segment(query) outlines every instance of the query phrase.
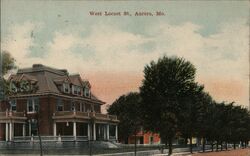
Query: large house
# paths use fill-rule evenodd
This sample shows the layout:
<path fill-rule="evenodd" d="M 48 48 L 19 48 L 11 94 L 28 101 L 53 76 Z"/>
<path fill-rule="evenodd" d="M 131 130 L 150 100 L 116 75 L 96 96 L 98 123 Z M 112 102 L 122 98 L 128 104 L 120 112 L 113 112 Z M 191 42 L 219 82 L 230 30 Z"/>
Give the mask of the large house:
<path fill-rule="evenodd" d="M 109 140 L 116 141 L 118 137 L 118 121 L 116 116 L 104 114 L 101 113 L 101 106 L 105 103 L 98 99 L 91 91 L 91 86 L 89 82 L 81 78 L 79 74 L 73 75 L 68 74 L 67 70 L 56 69 L 39 64 L 34 64 L 32 68 L 19 69 L 16 74 L 9 77 L 10 90 L 8 94 L 7 100 L 3 101 L 0 106 L 0 141 L 33 140 L 38 138 L 38 133 L 45 140 L 68 141 L 105 140 Z"/>

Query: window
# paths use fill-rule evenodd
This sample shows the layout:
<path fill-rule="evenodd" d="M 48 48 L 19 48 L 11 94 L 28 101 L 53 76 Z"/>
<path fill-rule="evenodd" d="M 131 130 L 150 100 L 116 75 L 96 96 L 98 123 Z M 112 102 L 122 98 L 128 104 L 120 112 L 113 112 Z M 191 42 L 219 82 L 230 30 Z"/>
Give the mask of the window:
<path fill-rule="evenodd" d="M 75 107 L 75 103 L 71 103 L 71 111 L 75 111 L 76 110 Z"/>
<path fill-rule="evenodd" d="M 59 111 L 63 111 L 63 104 L 62 99 L 57 99 L 57 103 L 56 110 Z"/>
<path fill-rule="evenodd" d="M 10 84 L 10 88 L 11 92 L 17 93 L 15 92 L 17 92 L 17 88 L 13 81 L 11 81 Z"/>
<path fill-rule="evenodd" d="M 90 95 L 90 89 L 87 87 L 85 87 L 84 92 L 84 96 L 89 97 Z"/>
<path fill-rule="evenodd" d="M 38 126 L 37 128 L 38 125 L 37 120 L 33 119 L 31 121 L 31 136 L 33 133 L 34 136 L 38 135 Z"/>
<path fill-rule="evenodd" d="M 81 87 L 77 86 L 77 94 L 80 95 L 81 95 Z"/>
<path fill-rule="evenodd" d="M 39 108 L 39 99 L 37 98 L 31 98 L 27 100 L 27 112 L 37 112 Z"/>
<path fill-rule="evenodd" d="M 72 93 L 76 95 L 81 95 L 81 87 L 73 85 L 72 88 Z"/>
<path fill-rule="evenodd" d="M 80 103 L 80 110 L 81 112 L 85 112 L 85 104 L 84 103 Z"/>
<path fill-rule="evenodd" d="M 69 93 L 70 91 L 70 87 L 68 83 L 64 83 L 63 86 L 63 90 L 65 93 Z"/>
<path fill-rule="evenodd" d="M 16 100 L 11 100 L 10 103 L 10 110 L 12 111 L 16 111 Z"/>
<path fill-rule="evenodd" d="M 154 139 L 153 136 L 150 136 L 149 143 L 152 144 L 154 143 L 153 140 Z"/>

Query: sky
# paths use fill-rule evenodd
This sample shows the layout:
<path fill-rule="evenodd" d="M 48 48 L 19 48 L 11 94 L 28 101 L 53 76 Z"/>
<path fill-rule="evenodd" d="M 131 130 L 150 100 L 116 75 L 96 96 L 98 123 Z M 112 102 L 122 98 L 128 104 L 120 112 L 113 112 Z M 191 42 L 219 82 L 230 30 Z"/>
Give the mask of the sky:
<path fill-rule="evenodd" d="M 108 104 L 103 106 L 103 110 L 121 95 L 134 91 L 139 91 L 143 77 L 143 70 L 146 64 L 165 55 L 182 57 L 194 64 L 196 68 L 196 81 L 205 86 L 205 91 L 209 92 L 216 101 L 234 102 L 245 107 L 249 106 L 249 1 L 134 1 L 100 1 L 56 0 L 52 1 L 46 0 L 37 1 L 25 0 L 1 0 L 1 49 L 10 52 L 14 57 L 19 68 L 30 67 L 34 64 L 38 63 L 57 68 L 66 69 L 71 73 L 79 73 L 83 79 L 88 79 L 91 84 L 93 93 Z M 102 12 L 129 12 L 132 16 L 91 16 L 89 11 Z M 154 13 L 158 11 L 164 12 L 165 16 L 134 16 L 136 12 L 150 12 Z"/>

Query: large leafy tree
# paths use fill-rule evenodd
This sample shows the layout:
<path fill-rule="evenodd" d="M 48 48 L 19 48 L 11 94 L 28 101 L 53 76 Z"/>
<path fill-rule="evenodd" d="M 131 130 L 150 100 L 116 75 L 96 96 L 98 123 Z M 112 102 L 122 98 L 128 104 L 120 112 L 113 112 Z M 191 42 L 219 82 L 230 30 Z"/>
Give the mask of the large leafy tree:
<path fill-rule="evenodd" d="M 153 61 L 145 67 L 144 72 L 144 79 L 142 85 L 140 89 L 142 100 L 143 107 L 141 108 L 144 121 L 144 128 L 151 131 L 159 133 L 162 139 L 169 148 L 169 154 L 173 153 L 172 152 L 172 140 L 175 136 L 177 130 L 178 122 L 178 116 L 181 112 L 181 106 L 180 99 L 190 85 L 190 84 L 194 83 L 196 68 L 189 62 L 182 58 L 175 57 L 171 57 L 163 56 L 165 57 L 159 58 L 157 62 Z"/>
<path fill-rule="evenodd" d="M 118 115 L 117 116 L 120 121 L 118 126 L 119 128 L 119 136 L 121 140 L 126 141 L 127 141 L 129 136 L 134 134 L 135 136 L 138 130 L 141 125 L 140 107 L 141 99 L 139 93 L 134 92 L 130 92 L 130 93 L 120 96 L 108 109 L 108 114 L 114 115 Z"/>

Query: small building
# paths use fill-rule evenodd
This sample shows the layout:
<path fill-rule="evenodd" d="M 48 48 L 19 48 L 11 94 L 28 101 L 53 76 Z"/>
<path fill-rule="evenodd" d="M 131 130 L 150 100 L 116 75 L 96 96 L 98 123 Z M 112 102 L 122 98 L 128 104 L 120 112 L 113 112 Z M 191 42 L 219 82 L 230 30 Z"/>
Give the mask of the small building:
<path fill-rule="evenodd" d="M 10 86 L 10 90 L 8 94 L 7 100 L 0 102 L 0 140 L 4 141 L 29 140 L 37 139 L 39 133 L 43 140 L 70 141 L 103 140 L 108 140 L 117 141 L 118 136 L 117 117 L 113 115 L 101 114 L 101 107 L 104 103 L 95 96 L 91 90 L 91 85 L 88 81 L 81 78 L 79 74 L 71 75 L 66 70 L 56 69 L 39 64 L 34 64 L 31 68 L 19 69 L 16 74 L 10 76 L 8 80 Z"/>
<path fill-rule="evenodd" d="M 161 140 L 159 134 L 150 132 L 145 132 L 141 131 L 137 133 L 136 136 L 134 135 L 129 136 L 128 140 L 128 144 L 134 144 L 135 142 L 135 136 L 136 138 L 137 144 L 151 145 L 156 144 L 161 144 Z"/>

